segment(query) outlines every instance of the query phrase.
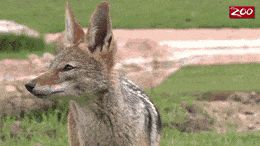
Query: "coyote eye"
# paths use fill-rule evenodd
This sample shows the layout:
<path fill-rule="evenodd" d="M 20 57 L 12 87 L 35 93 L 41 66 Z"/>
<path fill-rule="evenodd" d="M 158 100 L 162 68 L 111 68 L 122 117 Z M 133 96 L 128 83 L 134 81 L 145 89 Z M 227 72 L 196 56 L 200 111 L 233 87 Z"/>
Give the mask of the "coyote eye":
<path fill-rule="evenodd" d="M 63 71 L 68 71 L 73 69 L 76 68 L 72 66 L 68 64 L 64 66 L 66 67 L 63 68 Z"/>

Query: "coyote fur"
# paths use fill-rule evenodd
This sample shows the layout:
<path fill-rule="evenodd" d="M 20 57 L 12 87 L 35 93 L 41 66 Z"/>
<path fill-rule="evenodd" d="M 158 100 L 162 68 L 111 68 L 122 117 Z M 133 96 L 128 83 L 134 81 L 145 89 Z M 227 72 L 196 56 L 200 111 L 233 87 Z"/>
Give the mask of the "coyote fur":
<path fill-rule="evenodd" d="M 76 98 L 84 98 L 88 102 L 82 103 L 76 100 L 71 100 L 69 104 L 68 123 L 68 138 L 71 146 L 159 146 L 161 126 L 161 122 L 159 112 L 142 89 L 119 73 L 114 69 L 115 61 L 115 55 L 117 47 L 112 31 L 112 26 L 109 11 L 109 2 L 102 2 L 96 8 L 91 17 L 87 33 L 86 34 L 76 20 L 68 3 L 66 4 L 65 13 L 65 21 L 64 44 L 49 67 L 48 71 L 42 74 L 36 78 L 30 81 L 25 85 L 26 89 L 34 95 L 39 97 L 54 96 L 72 96 Z"/>

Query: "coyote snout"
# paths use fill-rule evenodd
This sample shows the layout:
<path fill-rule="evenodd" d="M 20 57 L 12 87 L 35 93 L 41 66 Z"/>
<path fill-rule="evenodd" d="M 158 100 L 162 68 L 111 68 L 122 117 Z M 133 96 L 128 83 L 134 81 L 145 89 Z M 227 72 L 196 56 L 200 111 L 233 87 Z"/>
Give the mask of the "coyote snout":
<path fill-rule="evenodd" d="M 69 141 L 71 146 L 159 146 L 161 123 L 159 112 L 150 100 L 148 96 L 135 84 L 119 74 L 114 70 L 114 66 L 116 49 L 116 45 L 112 31 L 108 2 L 103 2 L 98 5 L 91 18 L 87 33 L 85 34 L 79 23 L 75 19 L 68 2 L 65 9 L 65 20 L 64 45 L 51 64 L 48 71 L 27 83 L 25 86 L 27 90 L 36 96 L 43 97 L 66 95 L 76 96 L 80 98 L 87 98 L 91 97 L 92 100 L 88 100 L 87 105 L 78 103 L 78 101 L 70 101 L 68 119 L 68 125 Z"/>
<path fill-rule="evenodd" d="M 25 86 L 28 91 L 36 96 L 41 97 L 50 95 L 55 94 L 59 94 L 65 92 L 65 87 L 68 86 L 67 83 L 60 83 L 56 82 L 57 79 L 55 80 L 54 78 L 59 78 L 54 73 L 50 73 L 48 72 L 41 76 L 40 76 L 37 78 L 28 82 Z M 49 74 L 49 78 L 48 80 L 48 76 Z"/>

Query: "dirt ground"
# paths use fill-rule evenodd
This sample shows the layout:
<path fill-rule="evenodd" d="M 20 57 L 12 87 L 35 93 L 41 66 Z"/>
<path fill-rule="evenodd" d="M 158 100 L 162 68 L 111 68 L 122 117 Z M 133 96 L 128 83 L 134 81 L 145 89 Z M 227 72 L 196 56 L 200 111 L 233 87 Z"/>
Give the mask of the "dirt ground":
<path fill-rule="evenodd" d="M 121 41 L 125 41 L 129 39 L 144 38 L 149 39 L 154 41 L 169 40 L 205 40 L 209 39 L 220 40 L 244 39 L 255 39 L 260 38 L 260 29 L 249 29 L 243 28 L 237 29 L 223 28 L 221 29 L 140 29 L 132 30 L 118 29 L 114 30 L 114 34 L 115 34 L 117 40 Z"/>
<path fill-rule="evenodd" d="M 114 29 L 113 32 L 116 38 L 116 39 L 119 43 L 124 42 L 125 42 L 130 39 L 147 39 L 152 40 L 158 42 L 158 41 L 167 40 L 206 40 L 210 39 L 217 40 L 224 40 L 245 39 L 260 39 L 260 29 L 250 29 L 244 28 L 234 29 L 226 28 L 222 28 L 220 29 Z M 56 39 L 60 34 L 61 33 L 57 33 L 53 34 L 47 34 L 46 37 L 47 42 L 50 42 Z"/>
<path fill-rule="evenodd" d="M 217 131 L 221 133 L 230 130 L 234 130 L 239 132 L 244 131 L 259 131 L 260 129 L 260 94 L 255 92 L 236 92 L 232 93 L 214 93 L 206 96 L 207 100 L 200 101 L 196 103 L 199 107 L 203 107 L 201 108 L 213 119 L 213 126 Z"/>

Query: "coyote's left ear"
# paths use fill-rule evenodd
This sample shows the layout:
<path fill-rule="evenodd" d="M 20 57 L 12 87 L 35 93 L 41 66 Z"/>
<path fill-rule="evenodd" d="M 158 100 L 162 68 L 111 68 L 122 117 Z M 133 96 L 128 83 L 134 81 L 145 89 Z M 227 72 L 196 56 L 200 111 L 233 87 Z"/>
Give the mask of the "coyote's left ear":
<path fill-rule="evenodd" d="M 108 51 L 104 49 L 109 49 L 111 41 L 112 41 L 112 30 L 111 21 L 109 13 L 109 3 L 105 1 L 99 4 L 96 9 L 93 13 L 90 20 L 88 31 L 86 37 L 86 39 L 88 43 L 88 48 L 93 54 L 93 52 L 98 50 L 102 52 L 103 51 Z"/>
<path fill-rule="evenodd" d="M 70 6 L 68 2 L 66 3 L 65 12 L 65 44 L 69 46 L 77 45 L 78 44 L 82 41 L 84 41 L 84 32 L 79 23 L 76 21 Z"/>

